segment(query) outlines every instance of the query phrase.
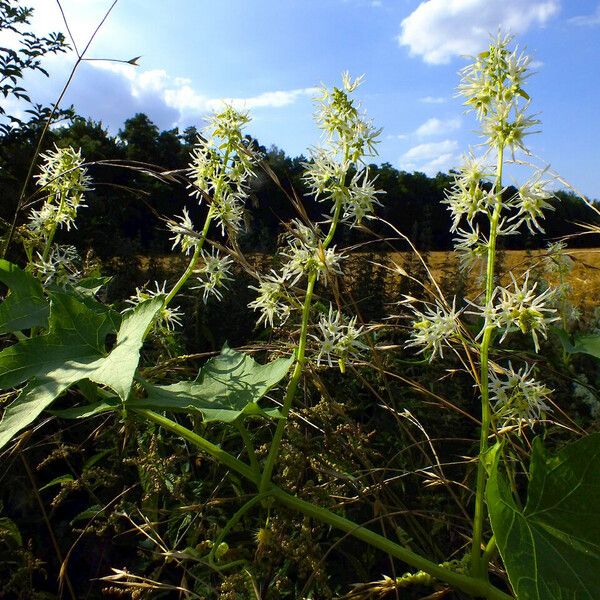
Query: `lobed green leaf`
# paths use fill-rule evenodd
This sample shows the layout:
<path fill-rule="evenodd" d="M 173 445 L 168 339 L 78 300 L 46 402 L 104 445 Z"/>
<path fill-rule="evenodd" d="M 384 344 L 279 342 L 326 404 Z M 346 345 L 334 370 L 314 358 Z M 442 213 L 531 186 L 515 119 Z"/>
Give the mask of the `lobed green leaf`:
<path fill-rule="evenodd" d="M 249 356 L 225 346 L 220 355 L 208 361 L 202 368 L 194 381 L 184 381 L 164 386 L 155 386 L 148 383 L 143 383 L 147 394 L 145 398 L 131 400 L 126 404 L 133 408 L 141 408 L 185 412 L 199 412 L 206 421 L 217 421 L 230 423 L 242 417 L 257 416 L 276 418 L 280 416 L 278 409 L 263 409 L 257 403 L 266 393 L 286 376 L 293 361 L 293 357 L 277 359 L 262 366 Z"/>
<path fill-rule="evenodd" d="M 10 293 L 0 305 L 0 334 L 11 333 L 25 330 L 35 327 L 47 327 L 49 312 L 49 303 L 45 296 L 41 282 L 30 274 L 6 260 L 0 259 L 0 281 L 10 289 Z"/>
<path fill-rule="evenodd" d="M 10 388 L 28 382 L 15 401 L 6 408 L 0 426 L 0 448 L 10 441 L 12 437 L 32 423 L 54 400 L 74 384 L 82 380 L 88 380 L 110 388 L 124 401 L 130 393 L 139 360 L 140 351 L 147 329 L 162 306 L 162 297 L 156 297 L 141 303 L 123 317 L 114 348 L 107 354 L 105 345 L 107 334 L 115 332 L 115 317 L 112 310 L 90 299 L 82 301 L 67 293 L 52 293 L 48 334 L 23 340 L 0 352 L 0 388 Z"/>
<path fill-rule="evenodd" d="M 500 470 L 500 445 L 490 450 L 492 465 L 486 491 L 489 512 L 493 531 L 512 586 L 518 600 L 597 600 L 600 595 L 600 434 L 596 433 L 572 443 L 553 456 L 546 452 L 539 437 L 534 441 L 531 458 L 530 479 L 526 506 L 521 510 L 515 503 L 509 484 Z"/>

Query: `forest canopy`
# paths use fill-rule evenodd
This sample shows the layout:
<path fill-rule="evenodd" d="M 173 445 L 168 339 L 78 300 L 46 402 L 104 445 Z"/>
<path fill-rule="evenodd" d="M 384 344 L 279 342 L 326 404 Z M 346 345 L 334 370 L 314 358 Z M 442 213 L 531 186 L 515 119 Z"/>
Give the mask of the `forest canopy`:
<path fill-rule="evenodd" d="M 117 134 L 110 133 L 100 122 L 78 116 L 48 132 L 44 144 L 45 151 L 55 146 L 80 148 L 95 187 L 88 195 L 87 207 L 81 211 L 77 231 L 69 232 L 69 239 L 82 251 L 92 248 L 101 257 L 138 253 L 165 254 L 171 246 L 164 219 L 171 218 L 186 206 L 192 215 L 202 209 L 190 202 L 184 176 L 200 130 L 192 126 L 181 131 L 177 128 L 161 131 L 146 114 L 138 113 L 127 120 Z M 440 173 L 431 178 L 420 172 L 408 173 L 386 163 L 369 165 L 369 170 L 384 193 L 379 215 L 407 236 L 422 250 L 450 250 L 453 234 L 449 232 L 450 215 L 443 201 L 452 181 L 452 174 Z M 240 241 L 245 251 L 273 251 L 283 224 L 298 215 L 288 195 L 293 190 L 302 198 L 309 217 L 314 220 L 322 219 L 324 207 L 311 198 L 302 179 L 306 156 L 289 157 L 283 149 L 272 146 L 267 148 L 247 135 L 247 141 L 260 149 L 266 165 L 251 182 L 251 201 L 245 208 L 246 230 Z M 0 216 L 6 223 L 12 219 L 20 191 L 19 182 L 24 181 L 42 126 L 36 121 L 9 131 L 0 138 L 0 193 L 3 199 Z M 555 210 L 548 212 L 544 227 L 545 234 L 533 236 L 528 233 L 504 240 L 506 249 L 543 247 L 551 240 L 580 231 L 577 223 L 596 223 L 599 217 L 574 194 L 568 191 L 557 191 L 551 203 Z M 390 245 L 374 244 L 371 236 L 357 228 L 339 233 L 336 242 L 347 246 L 370 240 L 370 249 L 390 249 Z M 389 236 L 391 230 L 379 222 L 372 225 L 373 232 L 382 237 Z M 574 239 L 571 245 L 581 247 L 594 241 L 586 236 Z M 516 189 L 508 187 L 505 194 L 513 195 Z M 34 179 L 28 192 L 36 191 Z M 400 244 L 392 248 L 402 250 L 407 246 Z"/>

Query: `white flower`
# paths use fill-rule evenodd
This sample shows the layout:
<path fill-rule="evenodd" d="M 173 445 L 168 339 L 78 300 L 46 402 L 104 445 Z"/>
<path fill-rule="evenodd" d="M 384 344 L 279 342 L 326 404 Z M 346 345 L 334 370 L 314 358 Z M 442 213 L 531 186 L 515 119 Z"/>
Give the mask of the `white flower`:
<path fill-rule="evenodd" d="M 225 192 L 215 199 L 212 205 L 214 213 L 223 235 L 226 230 L 233 233 L 237 233 L 243 228 L 244 222 L 244 214 L 243 203 L 246 197 L 245 194 Z"/>
<path fill-rule="evenodd" d="M 477 117 L 480 121 L 492 110 L 495 102 L 520 98 L 527 100 L 528 96 L 521 87 L 528 76 L 529 57 L 522 53 L 516 47 L 511 53 L 508 48 L 513 39 L 512 35 L 498 35 L 487 50 L 474 58 L 473 62 L 461 70 L 462 79 L 458 89 L 458 94 L 466 98 L 465 105 L 477 112 Z"/>
<path fill-rule="evenodd" d="M 480 234 L 478 225 L 468 222 L 469 229 L 456 229 L 456 235 L 453 239 L 455 251 L 459 253 L 460 263 L 460 269 L 465 269 L 473 267 L 476 262 L 487 257 L 488 242 L 486 238 Z"/>
<path fill-rule="evenodd" d="M 532 127 L 539 124 L 539 120 L 527 116 L 525 111 L 529 106 L 519 107 L 512 102 L 499 102 L 495 108 L 494 112 L 490 112 L 483 120 L 482 127 L 482 135 L 487 138 L 486 144 L 490 146 L 499 148 L 505 146 L 509 147 L 514 155 L 515 151 L 519 149 L 526 153 L 528 153 L 524 140 L 526 136 L 534 132 L 528 130 Z"/>
<path fill-rule="evenodd" d="M 180 306 L 174 307 L 166 306 L 160 310 L 158 319 L 153 326 L 159 330 L 164 329 L 169 332 L 174 331 L 176 327 L 182 325 L 181 317 L 185 314 L 180 311 Z M 136 287 L 135 294 L 125 301 L 133 306 L 129 310 L 146 300 L 159 296 L 167 296 L 165 280 L 161 286 L 157 281 L 154 281 L 155 289 L 149 288 L 147 284 L 141 287 Z"/>
<path fill-rule="evenodd" d="M 322 148 L 312 148 L 310 152 L 311 154 L 311 161 L 302 164 L 305 169 L 303 177 L 305 183 L 311 192 L 320 201 L 334 198 L 336 193 L 340 193 L 341 188 L 340 183 L 344 178 L 349 166 L 348 162 L 337 162 L 331 152 Z"/>
<path fill-rule="evenodd" d="M 343 88 L 334 87 L 330 92 L 324 85 L 321 89 L 321 95 L 316 99 L 317 107 L 315 117 L 318 127 L 322 130 L 326 142 L 334 153 L 340 156 L 342 162 L 348 160 L 352 162 L 363 162 L 364 157 L 376 155 L 375 148 L 381 130 L 373 127 L 372 121 L 367 119 L 360 112 L 360 106 L 351 98 L 351 94 L 358 88 L 362 81 L 362 76 L 352 81 L 348 73 L 344 73 L 342 77 Z"/>
<path fill-rule="evenodd" d="M 248 304 L 249 308 L 260 311 L 261 315 L 258 321 L 258 325 L 263 321 L 266 327 L 268 323 L 272 328 L 276 318 L 279 323 L 285 322 L 289 316 L 290 312 L 290 307 L 287 301 L 288 297 L 285 288 L 286 278 L 273 271 L 271 273 L 260 279 L 258 287 L 250 286 L 251 289 L 259 293 L 258 298 Z"/>
<path fill-rule="evenodd" d="M 344 199 L 343 210 L 343 219 L 351 221 L 352 224 L 361 224 L 364 217 L 369 217 L 373 214 L 375 205 L 381 205 L 376 196 L 385 192 L 374 187 L 373 181 L 369 179 L 368 169 L 364 169 L 355 173 L 348 187 L 348 192 Z"/>
<path fill-rule="evenodd" d="M 85 206 L 83 194 L 90 189 L 90 179 L 87 175 L 87 169 L 83 167 L 83 161 L 80 150 L 76 152 L 72 147 L 62 148 L 55 147 L 55 151 L 50 151 L 40 156 L 43 160 L 40 174 L 36 176 L 38 184 L 46 195 L 46 200 L 41 209 L 31 211 L 29 226 L 33 233 L 44 235 L 51 234 L 56 226 L 64 226 L 68 230 L 74 225 L 78 209 Z"/>
<path fill-rule="evenodd" d="M 50 233 L 55 223 L 58 224 L 59 220 L 64 220 L 64 218 L 58 215 L 59 206 L 46 201 L 39 209 L 32 209 L 29 214 L 29 221 L 27 225 L 29 229 L 34 235 L 38 234 L 44 236 Z M 66 223 L 69 228 L 71 223 Z"/>
<path fill-rule="evenodd" d="M 515 201 L 519 212 L 510 219 L 516 221 L 518 228 L 524 221 L 532 234 L 536 233 L 536 229 L 544 234 L 544 230 L 537 219 L 544 219 L 544 210 L 554 210 L 553 206 L 546 201 L 554 197 L 554 194 L 544 188 L 549 182 L 541 180 L 539 175 L 532 181 L 525 184 L 519 188 Z"/>
<path fill-rule="evenodd" d="M 82 261 L 80 256 L 75 247 L 71 245 L 63 245 L 53 244 L 46 259 L 38 252 L 36 261 L 32 263 L 33 270 L 36 276 L 43 281 L 45 285 L 54 284 L 63 287 L 66 285 L 75 285 L 81 278 L 82 274 L 80 268 Z"/>
<path fill-rule="evenodd" d="M 467 216 L 467 220 L 470 224 L 478 213 L 487 214 L 494 205 L 496 201 L 496 195 L 490 191 L 484 189 L 477 183 L 472 183 L 467 185 L 460 174 L 455 177 L 454 186 L 445 194 L 445 198 L 442 202 L 448 205 L 448 207 L 452 214 L 453 222 L 450 231 L 454 233 L 457 229 L 463 216 Z"/>
<path fill-rule="evenodd" d="M 204 194 L 209 194 L 213 191 L 214 187 L 222 168 L 219 155 L 207 146 L 206 140 L 199 136 L 196 144 L 191 153 L 191 161 L 189 165 L 188 174 L 190 181 L 188 188 L 191 188 L 190 196 L 197 197 L 200 202 Z"/>
<path fill-rule="evenodd" d="M 179 221 L 171 221 L 167 222 L 167 227 L 172 234 L 175 234 L 169 239 L 173 241 L 172 249 L 175 249 L 179 245 L 184 253 L 188 255 L 191 250 L 195 249 L 199 241 L 199 235 L 195 230 L 187 209 L 184 206 L 182 215 L 178 217 Z"/>
<path fill-rule="evenodd" d="M 494 292 L 490 306 L 482 310 L 489 324 L 504 330 L 500 343 L 504 340 L 512 327 L 518 327 L 524 334 L 531 333 L 537 353 L 539 350 L 538 331 L 545 339 L 547 335 L 547 325 L 559 319 L 555 314 L 557 309 L 546 307 L 554 292 L 550 288 L 541 293 L 536 294 L 537 282 L 529 286 L 529 272 L 527 272 L 520 287 L 512 273 L 511 272 L 512 289 L 498 286 Z"/>
<path fill-rule="evenodd" d="M 406 343 L 406 347 L 423 346 L 419 353 L 431 351 L 430 363 L 438 353 L 443 358 L 443 345 L 450 345 L 451 341 L 459 336 L 460 326 L 458 318 L 460 313 L 455 310 L 455 298 L 452 307 L 448 309 L 440 304 L 437 300 L 434 306 L 427 306 L 424 313 L 414 307 L 410 307 L 414 314 L 415 318 L 413 322 L 410 340 Z"/>
<path fill-rule="evenodd" d="M 460 229 L 456 230 L 457 235 L 453 239 L 455 251 L 472 251 L 473 247 L 478 246 L 480 242 L 481 238 L 478 225 L 474 226 L 469 222 L 470 230 Z"/>
<path fill-rule="evenodd" d="M 234 108 L 226 103 L 224 103 L 223 107 L 219 112 L 215 111 L 209 119 L 206 130 L 211 132 L 212 136 L 233 142 L 240 143 L 243 138 L 243 129 L 250 123 L 251 119 L 247 111 L 241 111 Z"/>
<path fill-rule="evenodd" d="M 226 282 L 232 280 L 230 267 L 233 261 L 229 256 L 221 256 L 214 248 L 210 254 L 202 250 L 201 257 L 203 265 L 194 272 L 198 274 L 199 286 L 192 287 L 191 289 L 203 289 L 203 300 L 205 304 L 211 294 L 215 296 L 220 300 L 223 296 L 219 288 L 226 287 Z"/>
<path fill-rule="evenodd" d="M 311 335 L 319 343 L 319 352 L 317 356 L 317 364 L 325 362 L 332 368 L 333 360 L 337 361 L 341 371 L 345 371 L 345 363 L 348 358 L 358 358 L 361 351 L 368 348 L 359 338 L 364 335 L 363 326 L 356 327 L 356 317 L 351 318 L 346 324 L 340 312 L 336 310 L 330 305 L 328 316 L 322 315 L 318 324 L 319 335 Z"/>
<path fill-rule="evenodd" d="M 317 281 L 324 274 L 333 273 L 342 274 L 340 264 L 344 256 L 335 252 L 335 247 L 323 249 L 317 234 L 314 230 L 304 225 L 299 220 L 294 220 L 290 225 L 290 231 L 287 237 L 288 244 L 286 249 L 281 253 L 287 260 L 282 269 L 282 276 L 294 286 L 304 274 L 313 271 L 317 271 Z"/>
<path fill-rule="evenodd" d="M 188 171 L 192 196 L 197 196 L 201 202 L 203 196 L 211 201 L 211 209 L 224 234 L 226 229 L 231 234 L 237 233 L 243 224 L 243 205 L 248 195 L 248 179 L 254 175 L 253 168 L 259 156 L 244 137 L 242 130 L 250 120 L 247 113 L 238 111 L 227 105 L 220 111 L 212 116 L 202 136 L 198 136 L 197 143 L 191 154 L 191 161 Z"/>
<path fill-rule="evenodd" d="M 544 266 L 547 273 L 554 273 L 565 276 L 571 272 L 574 266 L 574 262 L 571 258 L 565 251 L 567 248 L 565 243 L 561 242 L 554 242 L 547 245 L 547 252 L 544 258 Z"/>
<path fill-rule="evenodd" d="M 493 370 L 490 371 L 489 388 L 490 400 L 497 417 L 503 421 L 510 421 L 515 420 L 519 422 L 525 421 L 531 425 L 552 410 L 546 401 L 552 391 L 531 376 L 532 366 L 525 366 L 516 372 L 509 361 L 508 368 L 504 370 L 503 377 L 499 377 Z"/>
<path fill-rule="evenodd" d="M 462 163 L 460 167 L 458 176 L 462 182 L 463 186 L 469 188 L 478 185 L 483 181 L 488 180 L 493 174 L 492 167 L 486 162 L 485 158 L 479 157 L 475 157 L 471 152 L 467 155 L 464 155 L 462 159 Z"/>

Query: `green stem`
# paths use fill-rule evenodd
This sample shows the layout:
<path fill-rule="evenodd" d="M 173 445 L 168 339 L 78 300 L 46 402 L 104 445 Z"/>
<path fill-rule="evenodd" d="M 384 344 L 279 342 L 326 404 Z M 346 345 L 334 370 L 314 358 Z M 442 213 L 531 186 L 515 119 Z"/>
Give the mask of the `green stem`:
<path fill-rule="evenodd" d="M 483 456 L 488 448 L 488 439 L 492 416 L 491 408 L 489 400 L 489 352 L 494 326 L 489 320 L 487 315 L 480 350 L 480 382 L 482 409 L 479 455 L 476 483 L 476 494 L 471 553 L 471 571 L 474 577 L 487 578 L 487 563 L 482 559 L 481 550 L 483 534 L 483 527 L 486 515 L 485 498 L 485 489 L 487 474 L 483 460 Z M 496 178 L 494 190 L 496 195 L 494 210 L 490 220 L 490 232 L 488 244 L 487 256 L 485 307 L 489 308 L 492 300 L 494 289 L 497 230 L 502 207 L 502 196 L 503 145 L 498 151 Z"/>
<path fill-rule="evenodd" d="M 328 510 L 295 497 L 270 484 L 267 490 L 257 496 L 258 500 L 268 495 L 283 504 L 321 522 L 347 533 L 371 546 L 389 554 L 415 568 L 428 573 L 433 577 L 475 597 L 486 598 L 490 600 L 514 600 L 511 596 L 499 590 L 485 581 L 451 571 L 401 546 L 374 532 Z M 219 447 L 170 419 L 152 411 L 144 409 L 134 409 L 134 412 L 182 437 L 232 470 L 238 473 L 256 485 L 260 484 L 259 475 L 247 465 Z"/>
<path fill-rule="evenodd" d="M 42 259 L 45 263 L 49 255 L 50 251 L 56 232 L 57 226 L 57 222 L 55 217 L 52 226 L 45 243 L 44 248 L 42 252 Z M 63 194 L 61 193 L 59 206 L 56 217 L 58 217 L 61 214 L 64 202 L 63 198 Z M 53 195 L 52 200 L 48 199 L 47 202 L 52 203 L 56 197 Z"/>
<path fill-rule="evenodd" d="M 215 184 L 213 199 L 208 211 L 202 231 L 191 260 L 186 269 L 166 298 L 163 304 L 163 311 L 179 291 L 193 272 L 201 252 L 203 246 L 209 231 L 210 224 L 215 213 L 214 204 L 219 201 L 222 187 L 232 148 L 230 141 L 224 153 L 223 162 L 223 167 Z"/>
<path fill-rule="evenodd" d="M 309 275 L 303 308 L 300 337 L 296 355 L 296 360 L 293 373 L 287 388 L 281 412 L 284 418 L 279 419 L 276 429 L 266 461 L 260 484 L 260 493 L 264 492 L 270 483 L 273 470 L 279 454 L 279 449 L 289 414 L 298 385 L 302 374 L 305 361 L 305 354 L 310 310 L 312 297 L 317 276 L 317 272 L 311 272 Z"/>
<path fill-rule="evenodd" d="M 263 493 L 271 481 L 272 473 L 279 454 L 280 446 L 287 422 L 288 417 L 299 382 L 304 368 L 306 343 L 308 331 L 308 326 L 312 297 L 317 278 L 317 272 L 313 271 L 309 275 L 303 307 L 300 336 L 293 373 L 287 388 L 282 410 L 283 418 L 279 420 L 266 461 L 259 490 Z M 334 211 L 329 230 L 321 246 L 322 250 L 326 250 L 333 239 L 340 217 L 342 201 L 339 197 L 335 204 Z M 348 156 L 348 147 L 344 151 L 344 161 Z M 344 186 L 345 175 L 343 175 L 340 184 Z"/>
<path fill-rule="evenodd" d="M 334 209 L 334 213 L 328 234 L 322 244 L 324 250 L 327 248 L 333 239 L 339 221 L 341 210 L 342 204 L 341 200 L 337 200 Z"/>
<path fill-rule="evenodd" d="M 211 205 L 205 220 L 204 226 L 197 244 L 191 259 L 186 269 L 169 293 L 163 303 L 163 309 L 167 307 L 168 305 L 177 294 L 194 271 L 197 262 L 207 236 L 208 232 L 214 213 L 213 205 Z"/>
<path fill-rule="evenodd" d="M 132 409 L 133 412 L 158 425 L 178 435 L 216 459 L 228 468 L 238 473 L 258 486 L 260 480 L 260 474 L 253 470 L 250 466 L 236 458 L 216 445 L 183 426 L 160 414 L 150 410 L 144 409 Z"/>
<path fill-rule="evenodd" d="M 483 562 L 486 566 L 492 561 L 497 554 L 498 550 L 496 542 L 496 538 L 493 534 L 486 546 L 483 556 Z"/>
<path fill-rule="evenodd" d="M 274 486 L 270 490 L 272 496 L 281 503 L 319 521 L 345 532 L 362 541 L 400 560 L 417 569 L 424 571 L 433 577 L 475 597 L 491 600 L 513 600 L 513 597 L 501 591 L 485 581 L 451 571 L 399 545 L 376 533 L 328 510 L 314 505 L 289 494 Z"/>
<path fill-rule="evenodd" d="M 209 562 L 214 562 L 214 557 L 220 545 L 231 530 L 250 509 L 264 498 L 272 494 L 268 491 L 267 493 L 257 494 L 241 506 L 231 518 L 224 527 L 215 541 L 209 555 Z"/>
<path fill-rule="evenodd" d="M 260 473 L 260 468 L 253 444 L 248 431 L 244 424 L 238 420 L 234 422 L 234 425 L 238 431 L 243 442 L 250 462 L 251 467 L 258 473 Z"/>

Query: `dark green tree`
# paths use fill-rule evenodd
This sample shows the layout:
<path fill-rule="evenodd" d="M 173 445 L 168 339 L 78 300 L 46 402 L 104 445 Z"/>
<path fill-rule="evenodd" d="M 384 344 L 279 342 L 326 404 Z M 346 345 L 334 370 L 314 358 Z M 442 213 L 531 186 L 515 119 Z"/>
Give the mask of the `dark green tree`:
<path fill-rule="evenodd" d="M 50 113 L 50 109 L 46 108 L 39 104 L 34 104 L 26 90 L 19 84 L 27 72 L 38 71 L 48 76 L 48 72 L 42 66 L 42 58 L 49 54 L 54 54 L 65 52 L 69 47 L 62 33 L 53 32 L 41 37 L 28 30 L 34 9 L 29 7 L 20 6 L 20 0 L 0 0 L 0 32 L 12 32 L 15 42 L 12 48 L 0 47 L 0 91 L 5 98 L 11 97 L 28 103 L 29 107 L 25 112 L 29 114 L 34 122 L 43 122 Z M 5 108 L 0 105 L 0 115 L 3 119 L 0 123 L 0 135 L 6 135 L 11 129 L 24 126 L 24 121 L 15 115 L 7 114 Z"/>

